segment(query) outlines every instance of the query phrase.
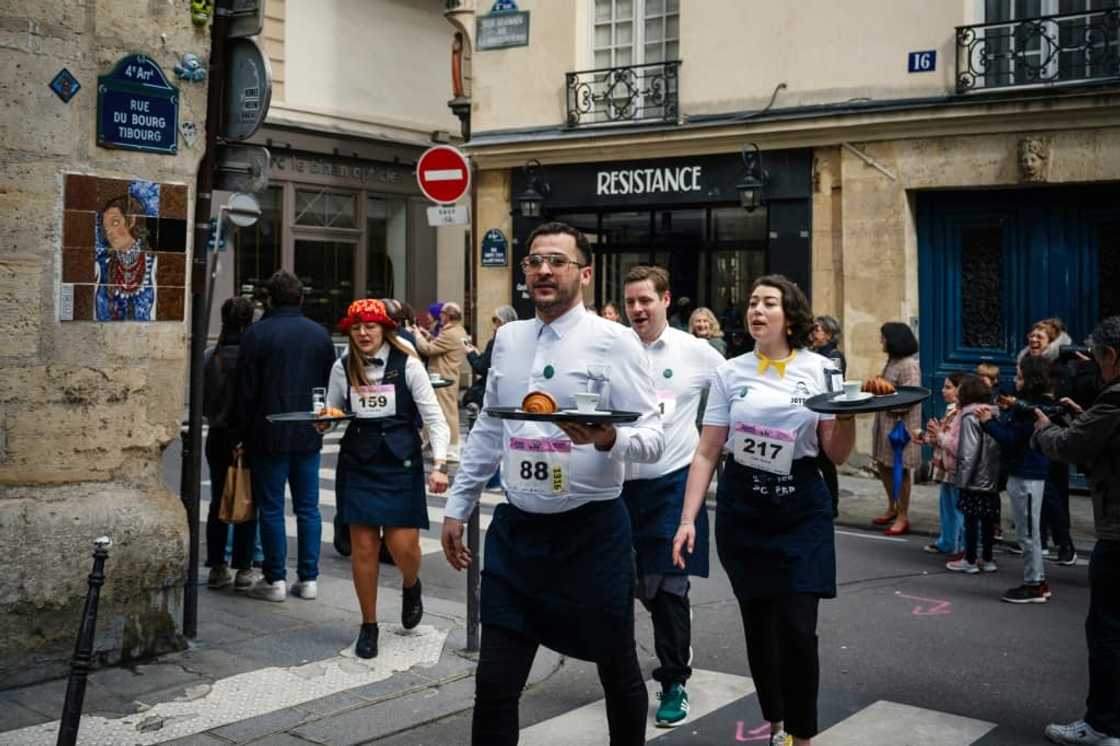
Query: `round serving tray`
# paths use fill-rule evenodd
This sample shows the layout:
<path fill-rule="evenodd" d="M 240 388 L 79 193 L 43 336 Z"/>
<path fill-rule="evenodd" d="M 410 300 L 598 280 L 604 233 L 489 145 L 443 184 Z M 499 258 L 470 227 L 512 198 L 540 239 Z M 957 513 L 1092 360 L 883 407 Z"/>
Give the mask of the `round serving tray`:
<path fill-rule="evenodd" d="M 568 422 L 587 424 L 617 424 L 633 422 L 640 418 L 641 414 L 636 412 L 620 411 L 602 411 L 582 412 L 574 410 L 563 410 L 553 413 L 532 413 L 524 411 L 516 407 L 489 407 L 485 410 L 488 415 L 501 419 L 557 423 Z"/>
<path fill-rule="evenodd" d="M 805 406 L 815 412 L 827 414 L 861 414 L 892 410 L 903 410 L 920 403 L 931 396 L 931 390 L 922 387 L 912 386 L 899 386 L 894 394 L 875 396 L 868 400 L 856 403 L 845 403 L 832 401 L 841 393 L 826 393 L 812 397 L 805 402 Z"/>
<path fill-rule="evenodd" d="M 298 423 L 302 422 L 311 423 L 335 423 L 350 420 L 354 418 L 355 414 L 351 413 L 347 413 L 340 416 L 320 417 L 317 413 L 311 412 L 288 412 L 269 415 L 265 418 L 271 423 Z"/>

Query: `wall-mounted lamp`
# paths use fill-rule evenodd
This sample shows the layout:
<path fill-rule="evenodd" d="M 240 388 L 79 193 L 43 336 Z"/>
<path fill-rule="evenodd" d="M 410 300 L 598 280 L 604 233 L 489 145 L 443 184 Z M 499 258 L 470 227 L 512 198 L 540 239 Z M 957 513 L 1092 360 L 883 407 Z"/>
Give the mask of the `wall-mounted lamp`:
<path fill-rule="evenodd" d="M 764 188 L 770 177 L 769 172 L 762 167 L 761 153 L 756 143 L 748 143 L 742 150 L 742 158 L 745 170 L 745 174 L 743 178 L 736 186 L 739 196 L 740 204 L 747 212 L 751 212 L 764 204 Z"/>
<path fill-rule="evenodd" d="M 551 193 L 551 186 L 540 177 L 541 163 L 535 159 L 531 159 L 522 167 L 526 186 L 525 190 L 516 195 L 514 199 L 518 204 L 520 213 L 523 217 L 540 218 L 544 201 Z"/>

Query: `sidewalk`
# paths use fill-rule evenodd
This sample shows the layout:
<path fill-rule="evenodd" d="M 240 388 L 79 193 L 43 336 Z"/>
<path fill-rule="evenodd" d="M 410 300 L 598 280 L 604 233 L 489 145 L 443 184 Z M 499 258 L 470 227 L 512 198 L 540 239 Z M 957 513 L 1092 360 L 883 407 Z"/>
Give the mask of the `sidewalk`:
<path fill-rule="evenodd" d="M 134 666 L 99 670 L 90 674 L 79 738 L 80 744 L 144 744 L 169 743 L 208 746 L 251 743 L 344 745 L 367 742 L 473 707 L 475 663 L 465 651 L 465 606 L 426 596 L 424 624 L 407 633 L 396 624 L 381 623 L 379 656 L 368 662 L 354 657 L 352 648 L 360 618 L 350 581 L 320 575 L 318 600 L 305 602 L 293 596 L 283 603 L 260 602 L 230 591 L 200 589 L 199 640 L 186 651 Z M 0 692 L 0 744 L 24 746 L 54 744 L 67 683 L 60 680 Z M 383 620 L 400 619 L 400 592 L 383 586 L 379 590 L 379 612 Z M 560 664 L 559 655 L 543 650 L 538 654 L 530 679 L 530 687 L 548 677 Z"/>

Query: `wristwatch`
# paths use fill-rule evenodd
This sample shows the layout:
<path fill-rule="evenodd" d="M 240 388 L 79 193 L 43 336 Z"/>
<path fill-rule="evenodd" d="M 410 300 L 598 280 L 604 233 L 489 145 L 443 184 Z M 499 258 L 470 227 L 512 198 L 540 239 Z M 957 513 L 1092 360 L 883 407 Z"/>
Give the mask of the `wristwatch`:
<path fill-rule="evenodd" d="M 449 473 L 448 467 L 446 463 L 441 463 L 433 467 L 434 471 L 436 471 L 445 474 Z"/>

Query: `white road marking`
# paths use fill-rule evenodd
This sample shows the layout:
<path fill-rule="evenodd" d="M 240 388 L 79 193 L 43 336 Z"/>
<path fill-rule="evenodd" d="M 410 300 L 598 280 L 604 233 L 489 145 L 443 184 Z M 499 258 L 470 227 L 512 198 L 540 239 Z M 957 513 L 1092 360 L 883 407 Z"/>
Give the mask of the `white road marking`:
<path fill-rule="evenodd" d="M 907 705 L 885 701 L 878 701 L 833 726 L 813 740 L 829 746 L 864 746 L 868 744 L 904 743 L 908 746 L 967 746 L 974 743 L 996 727 L 993 723 Z"/>
<path fill-rule="evenodd" d="M 834 533 L 843 535 L 875 540 L 899 543 L 907 543 L 907 540 L 899 537 L 891 537 L 867 532 L 849 531 L 836 529 Z"/>
<path fill-rule="evenodd" d="M 432 666 L 438 662 L 448 633 L 423 624 L 410 633 L 405 633 L 396 625 L 383 625 L 378 657 L 367 661 L 355 657 L 349 647 L 333 657 L 287 668 L 268 667 L 218 680 L 212 686 L 204 685 L 191 689 L 174 701 L 162 702 L 135 714 L 110 718 L 89 714 L 82 716 L 80 742 L 87 746 L 115 746 L 119 744 L 155 744 L 192 735 L 308 702 L 322 697 L 387 679 L 395 673 L 417 666 Z M 0 733 L 0 746 L 48 746 L 56 743 L 59 721 Z"/>
<path fill-rule="evenodd" d="M 607 730 L 605 701 L 601 699 L 597 701 L 521 730 L 519 743 L 523 746 L 597 746 L 604 743 Z M 689 720 L 695 720 L 756 691 L 752 678 L 698 669 L 694 669 L 687 686 L 690 706 Z M 648 742 L 672 731 L 654 726 L 653 717 L 659 704 L 655 694 L 660 691 L 660 684 L 651 680 L 646 682 L 650 695 L 650 710 L 646 736 Z"/>

